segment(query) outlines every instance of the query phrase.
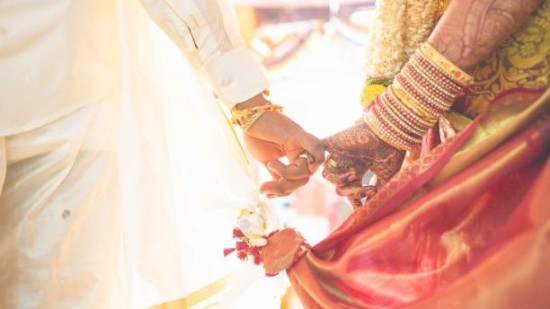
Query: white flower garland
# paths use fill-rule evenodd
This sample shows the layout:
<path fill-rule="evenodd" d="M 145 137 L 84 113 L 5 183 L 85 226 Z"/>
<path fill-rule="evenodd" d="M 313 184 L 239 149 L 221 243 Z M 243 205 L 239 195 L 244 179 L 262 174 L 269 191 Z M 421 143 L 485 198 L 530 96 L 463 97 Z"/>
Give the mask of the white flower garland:
<path fill-rule="evenodd" d="M 434 27 L 438 17 L 441 3 L 447 1 L 437 0 L 377 0 L 375 4 L 376 6 L 375 20 L 370 31 L 365 65 L 367 78 L 373 80 L 385 79 L 390 80 L 399 72 L 412 54 L 419 46 L 423 42 L 427 40 Z"/>
<path fill-rule="evenodd" d="M 406 57 L 405 62 L 407 61 L 418 48 L 420 44 L 426 41 L 433 30 L 437 21 L 440 4 L 441 1 L 435 0 L 407 0 L 406 19 L 407 22 L 405 52 Z"/>
<path fill-rule="evenodd" d="M 405 58 L 404 52 L 405 48 L 404 28 L 405 20 L 406 0 L 377 0 L 375 3 L 376 7 L 375 18 L 369 33 L 369 39 L 365 67 L 368 78 L 375 79 L 390 79 L 398 73 L 401 68 Z"/>

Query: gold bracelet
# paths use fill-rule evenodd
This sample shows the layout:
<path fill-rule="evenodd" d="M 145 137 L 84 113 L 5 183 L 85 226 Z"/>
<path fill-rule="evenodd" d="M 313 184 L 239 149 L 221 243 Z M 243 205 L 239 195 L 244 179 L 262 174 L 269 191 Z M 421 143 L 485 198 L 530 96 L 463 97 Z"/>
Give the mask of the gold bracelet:
<path fill-rule="evenodd" d="M 251 108 L 240 110 L 234 107 L 230 110 L 232 115 L 231 120 L 232 123 L 240 126 L 243 130 L 247 130 L 259 119 L 267 112 L 274 111 L 279 112 L 283 112 L 283 107 L 279 105 L 273 104 L 269 101 L 264 105 L 260 106 L 256 106 Z"/>
<path fill-rule="evenodd" d="M 245 123 L 241 125 L 241 129 L 245 131 L 246 131 L 258 120 L 264 115 L 266 111 L 264 110 L 259 110 L 258 112 L 254 113 L 248 118 L 247 119 Z"/>

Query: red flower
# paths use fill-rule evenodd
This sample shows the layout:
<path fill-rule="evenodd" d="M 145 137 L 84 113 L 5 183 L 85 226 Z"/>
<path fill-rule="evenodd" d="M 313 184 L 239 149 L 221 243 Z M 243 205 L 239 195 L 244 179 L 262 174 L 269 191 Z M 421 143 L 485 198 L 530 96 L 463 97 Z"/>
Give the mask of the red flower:
<path fill-rule="evenodd" d="M 237 252 L 237 256 L 240 260 L 244 261 L 247 260 L 248 256 L 246 252 L 242 251 L 238 251 L 240 252 Z"/>
<path fill-rule="evenodd" d="M 246 242 L 242 241 L 240 241 L 236 243 L 236 250 L 241 251 L 247 250 L 251 248 L 249 246 Z"/>
<path fill-rule="evenodd" d="M 237 249 L 233 248 L 227 248 L 223 250 L 224 257 L 226 257 Z"/>
<path fill-rule="evenodd" d="M 236 252 L 238 258 L 243 261 L 248 260 L 249 257 L 251 257 L 255 265 L 259 265 L 262 264 L 261 251 L 264 246 L 252 246 L 247 243 L 247 238 L 242 231 L 237 227 L 233 229 L 233 237 L 236 241 L 235 248 L 228 248 L 224 249 L 224 256 L 227 256 L 234 252 Z M 275 234 L 277 232 L 275 231 L 264 237 L 266 239 Z"/>
<path fill-rule="evenodd" d="M 243 232 L 237 227 L 233 229 L 233 238 L 241 238 L 245 236 Z"/>

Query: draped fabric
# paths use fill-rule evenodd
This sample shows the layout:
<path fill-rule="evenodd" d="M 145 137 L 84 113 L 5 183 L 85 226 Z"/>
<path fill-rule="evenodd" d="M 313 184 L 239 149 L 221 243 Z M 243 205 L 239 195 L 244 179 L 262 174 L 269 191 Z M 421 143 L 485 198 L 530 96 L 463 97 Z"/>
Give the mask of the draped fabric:
<path fill-rule="evenodd" d="M 118 90 L 107 98 L 85 106 L 27 132 L 0 137 L 0 308 L 144 308 L 182 299 L 180 308 L 245 307 L 240 305 L 246 298 L 265 303 L 265 308 L 278 308 L 281 281 L 274 280 L 251 296 L 243 293 L 264 277 L 260 269 L 223 257 L 222 249 L 233 243 L 230 233 L 242 208 L 256 209 L 259 197 L 254 172 L 229 123 L 212 94 L 173 42 L 152 22 L 139 2 L 135 0 L 104 1 L 116 5 L 118 25 L 107 34 L 102 27 L 94 27 L 99 36 L 115 37 L 120 54 L 114 81 L 108 76 L 104 82 Z M 115 8 L 102 12 L 114 18 Z M 65 100 L 78 100 L 79 96 L 67 96 Z M 89 43 L 100 50 L 103 45 Z M 79 69 L 88 70 L 89 63 Z"/>
<path fill-rule="evenodd" d="M 308 308 L 546 308 L 550 307 L 549 289 L 550 229 L 550 161 L 548 155 L 550 148 L 550 92 L 548 88 L 550 54 L 548 40 L 548 24 L 549 1 L 544 1 L 526 27 L 517 33 L 476 70 L 476 84 L 469 98 L 469 116 L 478 116 L 456 136 L 437 146 L 397 174 L 374 198 L 355 211 L 338 228 L 299 259 L 287 272 L 303 304 Z M 535 53 L 517 54 L 533 41 Z"/>
<path fill-rule="evenodd" d="M 250 163 L 224 113 L 213 97 L 211 90 L 200 80 L 200 76 L 166 35 L 152 22 L 139 2 L 134 0 L 120 0 L 118 10 L 120 35 L 121 83 L 119 141 L 119 168 L 122 204 L 124 208 L 125 264 L 133 307 L 142 308 L 178 300 L 186 304 L 180 308 L 219 306 L 225 308 L 239 307 L 243 292 L 264 278 L 261 271 L 234 259 L 223 258 L 222 249 L 233 243 L 230 232 L 241 209 L 256 209 L 259 197 L 254 168 Z M 256 299 L 264 302 L 267 308 L 278 308 L 281 281 L 270 281 L 268 288 L 256 293 Z"/>
<path fill-rule="evenodd" d="M 547 276 L 545 260 L 549 258 L 549 243 L 546 235 L 550 228 L 550 214 L 547 209 L 548 197 L 544 190 L 550 185 L 550 165 L 547 156 L 550 134 L 550 121 L 545 121 L 537 126 L 531 126 L 484 158 L 399 211 L 373 223 L 374 219 L 403 206 L 399 201 L 418 187 L 418 181 L 431 172 L 416 164 L 388 185 L 397 190 L 385 197 L 373 214 L 366 208 L 357 211 L 330 237 L 316 246 L 289 271 L 289 276 L 307 308 L 372 308 L 401 306 L 425 298 L 422 308 L 458 306 L 462 307 L 496 308 L 521 307 L 544 308 L 550 301 L 544 293 L 550 286 Z M 432 168 L 442 161 L 449 150 L 442 147 L 434 151 L 435 155 L 423 162 Z M 437 293 L 444 293 L 445 289 L 463 293 L 452 301 Z M 488 289 L 493 277 L 497 277 L 498 289 Z"/>

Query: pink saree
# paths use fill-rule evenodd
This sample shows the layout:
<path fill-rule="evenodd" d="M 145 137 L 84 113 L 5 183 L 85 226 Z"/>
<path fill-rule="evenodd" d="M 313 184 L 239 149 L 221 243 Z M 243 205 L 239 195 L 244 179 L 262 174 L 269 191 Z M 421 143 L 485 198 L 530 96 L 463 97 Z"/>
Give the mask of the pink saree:
<path fill-rule="evenodd" d="M 476 71 L 477 91 L 472 101 L 483 108 L 484 112 L 452 139 L 437 146 L 420 159 L 399 173 L 367 204 L 357 209 L 329 236 L 306 252 L 286 271 L 305 308 L 550 308 L 550 176 L 550 161 L 548 155 L 550 147 L 550 93 L 548 89 L 550 50 L 548 31 L 542 31 L 537 60 L 520 70 L 514 69 L 514 47 L 509 43 Z M 545 68 L 528 78 L 507 82 L 494 76 L 517 75 L 534 66 Z M 545 1 L 533 20 L 548 19 L 549 1 Z M 522 35 L 510 39 L 520 46 Z M 493 65 L 507 60 L 505 69 Z M 488 95 L 483 89 L 499 89 Z M 523 32 L 535 36 L 528 26 Z M 493 87 L 497 79 L 501 88 Z M 488 69 L 491 78 L 484 79 Z"/>
<path fill-rule="evenodd" d="M 445 147 L 440 147 L 429 157 L 400 174 L 370 204 L 377 204 L 375 213 L 371 208 L 359 208 L 336 231 L 306 254 L 287 272 L 302 301 L 307 308 L 379 308 L 409 305 L 416 308 L 451 308 L 455 307 L 506 308 L 549 308 L 550 298 L 543 293 L 550 290 L 550 262 L 550 195 L 550 163 L 547 154 L 550 138 L 550 121 L 546 120 L 527 128 L 480 160 L 399 211 L 403 201 L 435 174 L 437 169 L 468 133 L 464 132 Z"/>

